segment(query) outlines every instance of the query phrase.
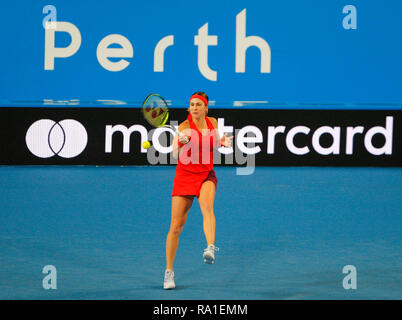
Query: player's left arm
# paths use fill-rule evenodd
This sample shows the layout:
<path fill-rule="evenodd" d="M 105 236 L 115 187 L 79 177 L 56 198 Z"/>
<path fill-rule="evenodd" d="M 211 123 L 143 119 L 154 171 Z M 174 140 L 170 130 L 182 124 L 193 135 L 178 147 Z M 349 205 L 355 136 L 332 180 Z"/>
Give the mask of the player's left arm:
<path fill-rule="evenodd" d="M 218 129 L 218 124 L 216 118 L 210 117 L 208 117 L 214 127 L 215 131 L 215 143 L 214 147 L 218 148 L 222 146 L 229 147 L 231 147 L 233 136 L 227 137 L 227 136 L 226 132 L 221 139 Z"/>

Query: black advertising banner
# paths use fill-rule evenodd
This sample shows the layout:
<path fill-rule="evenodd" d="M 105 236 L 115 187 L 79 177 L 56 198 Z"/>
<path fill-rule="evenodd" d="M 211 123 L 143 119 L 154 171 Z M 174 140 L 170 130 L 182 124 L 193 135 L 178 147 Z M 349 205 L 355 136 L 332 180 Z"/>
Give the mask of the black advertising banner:
<path fill-rule="evenodd" d="M 208 116 L 217 118 L 220 135 L 234 135 L 233 148 L 221 148 L 215 151 L 214 165 L 246 166 L 401 166 L 401 110 L 279 110 L 257 109 L 211 109 Z M 152 128 L 144 121 L 140 108 L 16 108 L 0 107 L 0 164 L 5 165 L 173 165 L 178 162 L 172 155 L 172 145 L 173 133 L 165 128 Z M 173 125 L 177 125 L 187 118 L 186 109 L 172 109 L 170 118 Z M 152 147 L 145 150 L 142 145 L 143 141 L 151 141 Z"/>

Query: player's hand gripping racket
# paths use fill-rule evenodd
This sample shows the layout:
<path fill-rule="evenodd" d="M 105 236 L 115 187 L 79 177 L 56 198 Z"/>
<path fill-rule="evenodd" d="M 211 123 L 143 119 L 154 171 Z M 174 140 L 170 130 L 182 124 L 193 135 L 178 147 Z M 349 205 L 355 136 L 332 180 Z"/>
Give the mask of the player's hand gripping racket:
<path fill-rule="evenodd" d="M 166 102 L 160 95 L 156 94 L 151 94 L 146 97 L 143 103 L 142 108 L 143 115 L 146 121 L 151 125 L 156 128 L 160 127 L 164 127 L 169 128 L 179 136 L 179 140 L 183 145 L 188 141 L 188 137 L 182 133 L 177 130 L 174 126 L 166 124 L 169 118 L 169 111 L 168 106 Z M 150 142 L 147 142 L 146 146 L 150 146 Z"/>

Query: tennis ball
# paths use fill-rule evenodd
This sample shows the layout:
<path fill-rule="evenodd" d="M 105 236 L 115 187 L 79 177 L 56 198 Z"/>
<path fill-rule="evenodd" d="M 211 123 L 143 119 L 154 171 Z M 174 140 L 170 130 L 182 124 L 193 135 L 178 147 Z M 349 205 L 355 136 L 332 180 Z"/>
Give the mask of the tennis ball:
<path fill-rule="evenodd" d="M 144 141 L 142 144 L 143 148 L 146 149 L 150 148 L 151 144 L 149 141 Z"/>

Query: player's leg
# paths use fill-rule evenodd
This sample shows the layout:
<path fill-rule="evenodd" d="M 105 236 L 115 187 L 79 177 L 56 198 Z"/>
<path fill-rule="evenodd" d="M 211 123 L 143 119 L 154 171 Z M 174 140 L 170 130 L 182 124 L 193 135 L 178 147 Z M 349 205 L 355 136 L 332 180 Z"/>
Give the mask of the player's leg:
<path fill-rule="evenodd" d="M 200 194 L 198 198 L 199 203 L 201 211 L 203 215 L 203 226 L 205 237 L 206 237 L 207 245 L 214 244 L 215 240 L 215 227 L 216 223 L 215 219 L 214 210 L 213 208 L 216 189 L 215 184 L 211 181 L 208 180 L 201 185 Z"/>
<path fill-rule="evenodd" d="M 202 184 L 200 192 L 198 199 L 200 206 L 201 211 L 203 215 L 203 228 L 207 243 L 207 247 L 204 251 L 203 257 L 205 262 L 209 263 L 213 263 L 215 258 L 214 251 L 217 249 L 214 244 L 215 242 L 215 234 L 216 222 L 213 208 L 215 195 L 216 191 L 216 186 L 214 182 L 208 180 Z"/>
<path fill-rule="evenodd" d="M 168 235 L 166 241 L 166 269 L 173 270 L 173 264 L 179 241 L 179 237 L 187 218 L 187 215 L 191 207 L 193 201 L 193 197 L 173 196 L 172 198 L 171 219 L 171 223 Z"/>

